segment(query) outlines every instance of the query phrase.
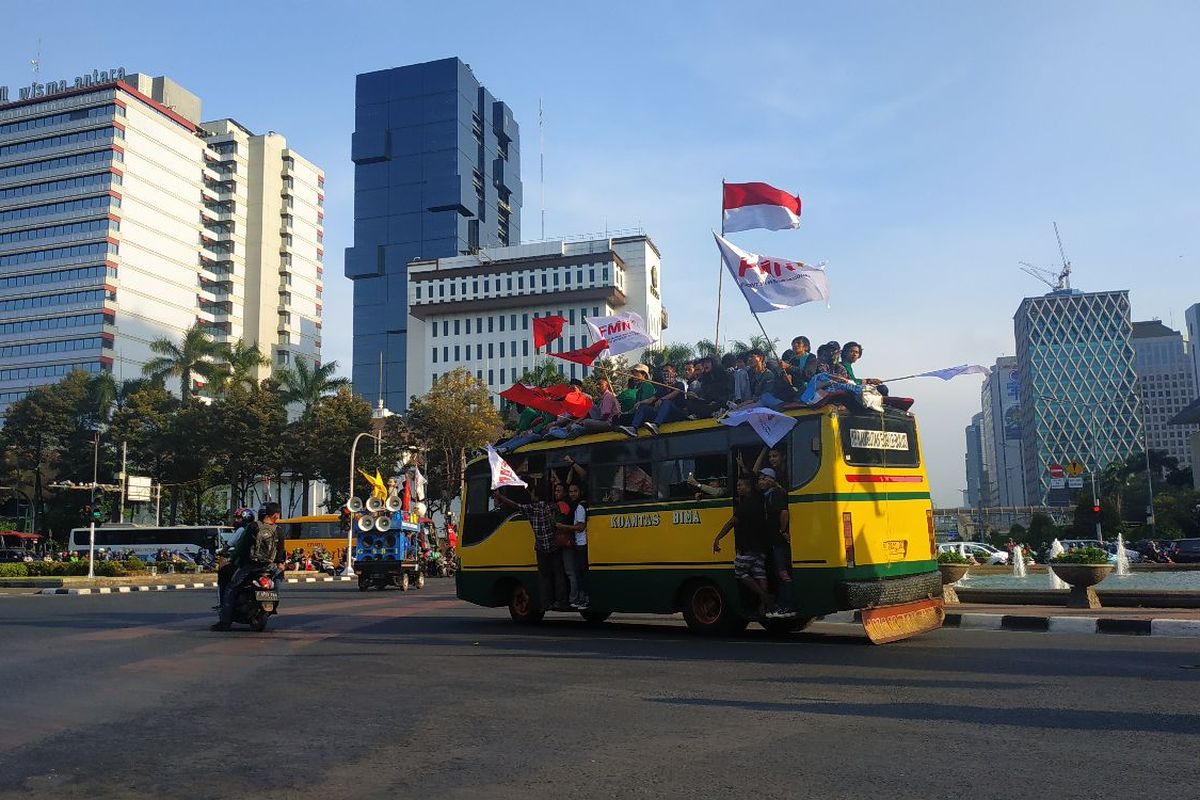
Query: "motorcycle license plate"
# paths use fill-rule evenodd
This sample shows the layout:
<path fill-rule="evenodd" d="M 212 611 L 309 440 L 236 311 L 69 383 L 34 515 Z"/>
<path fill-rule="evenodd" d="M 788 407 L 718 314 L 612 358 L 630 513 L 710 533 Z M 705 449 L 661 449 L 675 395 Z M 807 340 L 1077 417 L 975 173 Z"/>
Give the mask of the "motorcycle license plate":
<path fill-rule="evenodd" d="M 274 591 L 256 591 L 255 596 L 255 600 L 262 602 L 278 602 L 279 598 L 279 594 Z"/>

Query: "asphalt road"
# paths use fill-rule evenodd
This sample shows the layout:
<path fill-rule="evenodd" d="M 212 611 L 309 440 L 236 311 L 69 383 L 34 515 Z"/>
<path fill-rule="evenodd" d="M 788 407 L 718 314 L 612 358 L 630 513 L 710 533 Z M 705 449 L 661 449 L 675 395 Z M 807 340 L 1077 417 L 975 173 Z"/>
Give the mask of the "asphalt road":
<path fill-rule="evenodd" d="M 685 633 L 679 620 L 622 616 L 596 628 L 563 616 L 532 629 L 513 626 L 504 612 L 459 604 L 446 581 L 431 581 L 424 591 L 361 594 L 350 584 L 286 587 L 283 611 L 266 633 L 210 633 L 212 591 L 73 597 L 0 597 L 0 798 L 426 797 L 449 798 L 811 797 L 816 798 L 1173 798 L 1200 797 L 1200 640 L 947 630 L 884 647 L 871 646 L 849 626 L 814 626 L 813 632 L 776 640 L 754 631 L 739 639 L 702 640 Z"/>

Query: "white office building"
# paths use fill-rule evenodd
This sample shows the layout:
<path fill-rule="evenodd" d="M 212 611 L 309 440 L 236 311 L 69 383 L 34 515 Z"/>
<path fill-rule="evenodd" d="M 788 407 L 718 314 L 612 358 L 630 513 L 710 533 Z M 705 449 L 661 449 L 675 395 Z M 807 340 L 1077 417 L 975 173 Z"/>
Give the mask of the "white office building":
<path fill-rule="evenodd" d="M 1160 321 L 1134 322 L 1132 338 L 1145 435 L 1149 449 L 1164 451 L 1179 461 L 1180 469 L 1194 465 L 1189 438 L 1199 429 L 1196 425 L 1168 424 L 1196 398 L 1196 376 L 1188 346 L 1180 332 L 1169 328 Z"/>
<path fill-rule="evenodd" d="M 141 377 L 151 341 L 162 336 L 177 341 L 195 322 L 203 322 L 220 341 L 255 345 L 276 364 L 289 364 L 297 355 L 317 362 L 320 350 L 323 177 L 320 170 L 291 151 L 278 133 L 255 136 L 231 120 L 201 123 L 200 99 L 169 79 L 114 70 L 97 80 L 49 83 L 0 106 L 0 414 L 33 387 L 58 381 L 71 370 L 110 371 L 119 380 Z"/>
<path fill-rule="evenodd" d="M 507 388 L 547 353 L 533 350 L 532 319 L 558 314 L 567 320 L 560 339 L 548 348 L 558 352 L 585 347 L 593 343 L 585 319 L 609 316 L 622 311 L 634 311 L 645 320 L 648 332 L 657 340 L 668 323 L 661 296 L 661 254 L 648 236 L 640 235 L 577 241 L 562 240 L 480 250 L 477 254 L 411 262 L 408 267 L 407 387 L 412 395 L 427 393 L 439 376 L 463 366 L 495 393 Z M 565 361 L 557 361 L 564 379 L 587 375 L 586 367 Z M 640 350 L 625 355 L 637 359 Z"/>

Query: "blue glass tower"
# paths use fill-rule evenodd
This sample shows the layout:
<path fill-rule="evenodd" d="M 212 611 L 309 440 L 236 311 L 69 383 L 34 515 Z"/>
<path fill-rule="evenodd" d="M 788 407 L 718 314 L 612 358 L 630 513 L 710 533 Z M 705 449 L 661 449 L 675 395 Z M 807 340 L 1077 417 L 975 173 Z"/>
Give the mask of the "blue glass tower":
<path fill-rule="evenodd" d="M 411 260 L 453 256 L 491 247 L 520 243 L 521 192 L 518 127 L 508 106 L 494 98 L 459 58 L 452 58 L 357 75 L 356 121 L 351 154 L 355 165 L 354 243 L 345 253 L 345 275 L 354 281 L 353 349 L 352 378 L 355 392 L 374 403 L 379 395 L 381 358 L 384 403 L 395 412 L 406 408 L 407 266 Z"/>

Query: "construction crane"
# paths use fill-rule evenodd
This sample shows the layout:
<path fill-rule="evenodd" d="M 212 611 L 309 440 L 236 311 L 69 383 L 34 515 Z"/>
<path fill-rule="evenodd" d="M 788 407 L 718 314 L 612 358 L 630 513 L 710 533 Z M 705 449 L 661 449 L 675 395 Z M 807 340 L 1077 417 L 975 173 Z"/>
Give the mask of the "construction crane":
<path fill-rule="evenodd" d="M 1020 269 L 1048 286 L 1054 291 L 1070 291 L 1070 284 L 1071 264 L 1066 257 L 1056 221 L 1053 224 L 1061 260 L 1061 267 L 1057 270 L 1041 267 L 1025 262 L 1019 262 Z"/>

